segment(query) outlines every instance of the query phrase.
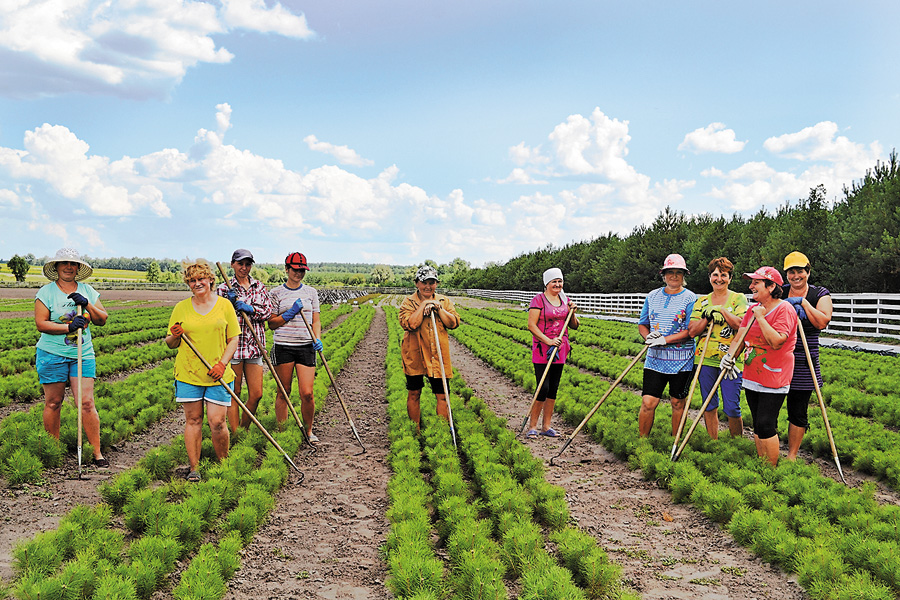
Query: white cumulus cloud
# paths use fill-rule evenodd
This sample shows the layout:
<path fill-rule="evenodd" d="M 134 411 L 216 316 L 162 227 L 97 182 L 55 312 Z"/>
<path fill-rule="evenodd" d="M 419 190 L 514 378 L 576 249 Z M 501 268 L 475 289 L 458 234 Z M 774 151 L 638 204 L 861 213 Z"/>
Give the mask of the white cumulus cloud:
<path fill-rule="evenodd" d="M 345 145 L 336 145 L 325 142 L 320 142 L 315 135 L 309 134 L 303 140 L 311 150 L 327 154 L 332 156 L 337 159 L 340 164 L 355 166 L 370 166 L 374 164 L 374 161 L 362 157 L 354 150 Z"/>
<path fill-rule="evenodd" d="M 705 127 L 697 129 L 687 134 L 677 149 L 697 153 L 709 152 L 731 154 L 743 151 L 747 141 L 737 141 L 735 131 L 727 128 L 723 123 L 715 122 Z"/>
<path fill-rule="evenodd" d="M 212 36 L 239 30 L 275 34 L 302 39 L 314 36 L 303 15 L 294 15 L 278 2 L 268 8 L 262 0 L 224 0 L 220 6 L 197 0 L 130 0 L 115 2 L 104 0 L 14 0 L 0 3 L 0 61 L 4 66 L 4 76 L 0 81 L 0 94 L 24 98 L 76 92 L 97 92 L 133 98 L 162 97 L 183 78 L 188 69 L 200 63 L 227 63 L 234 57 L 226 48 L 218 47 Z"/>

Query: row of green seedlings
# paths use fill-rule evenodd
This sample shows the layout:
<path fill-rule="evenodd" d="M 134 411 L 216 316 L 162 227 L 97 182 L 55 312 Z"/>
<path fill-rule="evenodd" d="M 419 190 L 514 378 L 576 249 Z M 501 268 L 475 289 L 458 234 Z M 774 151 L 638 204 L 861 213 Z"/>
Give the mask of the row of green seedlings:
<path fill-rule="evenodd" d="M 472 397 L 457 373 L 451 381 L 453 410 L 460 447 L 467 460 L 463 466 L 454 448 L 447 423 L 435 416 L 433 398 L 422 399 L 425 451 L 434 489 L 433 501 L 438 515 L 437 532 L 449 556 L 452 574 L 449 583 L 457 598 L 507 598 L 504 576 L 522 579 L 522 598 L 611 598 L 630 597 L 621 590 L 618 567 L 609 563 L 594 539 L 575 528 L 567 527 L 569 513 L 563 489 L 548 483 L 543 476 L 543 467 L 481 400 Z M 408 422 L 405 413 L 405 394 L 402 373 L 398 373 L 389 390 L 394 418 Z M 550 540 L 556 545 L 561 567 L 546 550 L 544 535 L 535 517 L 551 531 Z M 425 515 L 424 504 L 427 499 L 420 495 L 420 514 Z M 397 586 L 409 596 L 415 590 L 408 586 Z M 427 524 L 423 523 L 419 539 L 426 539 Z M 405 573 L 404 582 L 422 581 Z M 474 474 L 475 484 L 468 483 L 466 471 Z M 464 405 L 459 394 L 469 399 L 469 406 Z M 418 469 L 410 477 L 420 480 Z M 391 343 L 397 347 L 395 334 Z"/>
<path fill-rule="evenodd" d="M 138 311 L 141 313 L 128 318 L 127 325 L 134 329 L 98 335 L 93 340 L 96 364 L 96 374 L 98 378 L 106 377 L 131 369 L 139 368 L 174 356 L 174 352 L 159 341 L 153 344 L 142 345 L 149 341 L 160 340 L 165 336 L 167 317 L 155 314 L 149 315 L 147 322 L 142 315 L 147 311 Z M 40 397 L 42 390 L 34 365 L 35 351 L 33 345 L 0 352 L 0 364 L 9 364 L 0 380 L 0 406 L 5 406 L 14 401 L 23 402 L 31 402 Z M 98 327 L 97 334 L 105 331 L 105 327 Z M 29 321 L 29 327 L 33 328 L 33 321 Z"/>
<path fill-rule="evenodd" d="M 820 352 L 820 360 L 825 384 L 822 391 L 827 403 L 845 414 L 867 417 L 885 425 L 896 428 L 900 427 L 900 377 L 897 358 L 863 353 L 855 353 L 822 348 Z"/>
<path fill-rule="evenodd" d="M 432 526 L 430 510 L 433 493 L 433 486 L 422 477 L 422 451 L 414 423 L 407 417 L 405 380 L 400 350 L 400 340 L 403 333 L 398 321 L 397 308 L 384 307 L 389 331 L 386 358 L 386 391 L 390 448 L 387 459 L 393 472 L 387 486 L 390 506 L 386 513 L 391 528 L 382 551 L 390 574 L 385 583 L 397 598 L 428 600 L 447 597 L 451 586 L 444 569 L 443 561 L 437 556 L 432 539 Z"/>
<path fill-rule="evenodd" d="M 138 373 L 116 383 L 98 383 L 95 392 L 95 401 L 101 421 L 101 445 L 105 448 L 120 442 L 156 423 L 175 406 L 171 376 L 172 362 L 168 360 L 149 371 Z M 43 430 L 42 407 L 37 405 L 27 412 L 14 413 L 0 423 L 0 472 L 14 485 L 25 483 L 41 483 L 44 469 L 61 466 L 65 454 L 77 449 L 77 416 L 75 408 L 67 403 L 62 406 L 60 437 L 58 442 Z M 362 310 L 350 327 L 341 327 L 328 334 L 329 342 L 324 352 L 333 370 L 340 370 L 352 350 L 367 330 L 375 309 Z M 314 392 L 319 408 L 327 395 L 330 380 L 324 370 L 320 368 L 315 379 Z M 93 452 L 90 444 L 84 443 L 84 456 L 91 456 Z M 356 340 L 348 347 L 350 339 Z"/>
<path fill-rule="evenodd" d="M 574 347 L 567 361 L 576 366 L 599 373 L 607 377 L 615 378 L 623 371 L 630 361 L 629 357 L 611 354 L 600 347 L 578 345 Z M 530 347 L 532 343 L 532 334 L 526 330 L 494 322 L 483 316 L 484 309 L 463 309 L 461 315 L 463 323 L 456 331 L 464 330 L 468 328 L 490 332 L 519 343 L 518 353 L 528 352 L 520 346 Z M 624 380 L 624 384 L 634 387 L 641 387 L 640 371 L 631 370 Z M 522 370 L 522 379 L 514 377 L 517 384 L 529 387 L 524 383 L 533 378 L 533 370 Z M 639 352 L 641 346 L 625 342 L 620 342 L 630 348 L 635 347 Z"/>
<path fill-rule="evenodd" d="M 239 551 L 251 538 L 273 506 L 272 494 L 286 482 L 288 473 L 283 457 L 255 428 L 235 436 L 229 458 L 217 465 L 208 429 L 205 425 L 200 469 L 204 480 L 197 485 L 170 478 L 168 483 L 152 488 L 151 483 L 169 478 L 175 465 L 186 462 L 183 437 L 148 452 L 136 468 L 126 471 L 99 489 L 106 504 L 94 508 L 78 507 L 62 523 L 57 531 L 39 535 L 35 540 L 20 545 L 13 554 L 19 578 L 14 589 L 17 598 L 149 598 L 155 590 L 165 586 L 176 560 L 182 560 L 197 548 L 203 536 L 213 529 L 219 533 L 219 544 L 203 544 L 172 593 L 176 599 L 219 599 L 226 593 L 225 583 L 239 566 Z M 263 400 L 256 415 L 289 454 L 297 453 L 303 437 L 295 427 L 276 433 L 272 400 Z M 123 531 L 109 529 L 111 512 L 119 513 L 124 526 L 135 539 L 125 551 Z M 70 537 L 69 529 L 80 532 L 79 547 L 67 546 Z M 268 381 L 266 399 L 274 396 L 274 382 Z M 339 351 L 337 336 L 324 339 Z M 343 338 L 354 345 L 360 341 L 358 335 Z M 104 541 L 92 544 L 99 530 Z M 260 451 L 266 453 L 260 465 L 258 458 Z"/>
<path fill-rule="evenodd" d="M 667 458 L 673 442 L 667 427 L 656 427 L 648 441 L 638 439 L 635 416 L 641 399 L 634 394 L 616 390 L 584 429 L 610 450 L 644 469 L 645 476 L 672 490 L 675 501 L 691 501 L 711 518 L 727 525 L 734 537 L 764 558 L 798 574 L 799 581 L 814 598 L 888 598 L 900 591 L 900 546 L 900 507 L 876 504 L 872 485 L 856 491 L 822 476 L 815 466 L 783 461 L 776 470 L 757 458 L 752 440 L 724 438 L 716 442 L 701 434 L 693 436 L 689 448 L 676 464 Z M 565 370 L 556 406 L 570 424 L 579 423 L 609 385 L 589 375 Z M 717 479 L 709 481 L 699 467 L 717 464 Z M 485 339 L 482 357 L 490 363 L 490 349 L 496 340 Z"/>
<path fill-rule="evenodd" d="M 166 322 L 172 308 L 162 307 L 153 308 L 132 308 L 120 311 L 112 311 L 106 325 L 91 325 L 91 331 L 92 337 L 99 338 L 142 329 L 145 323 L 154 323 L 155 327 L 158 321 Z M 0 320 L 0 351 L 26 347 L 33 347 L 41 335 L 35 327 L 33 317 Z"/>
<path fill-rule="evenodd" d="M 624 356 L 634 356 L 643 347 L 643 340 L 635 327 L 624 330 L 615 322 L 600 319 L 588 318 L 582 315 L 579 321 L 581 327 L 569 331 L 570 341 L 585 346 L 596 346 L 612 354 Z M 527 332 L 527 327 L 529 312 L 524 311 L 497 309 L 480 309 L 477 314 L 486 318 Z M 523 343 L 530 344 L 531 340 L 530 335 Z"/>
<path fill-rule="evenodd" d="M 841 457 L 856 469 L 875 476 L 896 490 L 900 490 L 900 434 L 868 419 L 843 414 L 836 410 L 829 410 L 829 418 L 835 443 Z M 601 350 L 576 346 L 571 355 L 571 364 L 610 378 L 617 377 L 626 367 L 627 359 L 606 355 Z M 811 427 L 803 441 L 803 448 L 826 460 L 832 457 L 831 445 L 820 412 L 814 404 L 810 409 Z M 517 383 L 532 392 L 535 386 L 533 372 L 528 372 L 529 362 L 505 358 L 498 362 L 498 368 Z M 515 345 L 520 336 L 513 328 L 495 331 L 508 342 L 505 347 L 511 357 L 527 355 L 527 349 Z M 641 369 L 637 364 L 623 380 L 625 384 L 637 389 L 641 387 Z M 463 337 L 477 339 L 479 334 L 463 326 L 452 332 L 461 342 Z M 786 413 L 782 411 L 779 420 L 779 428 L 783 442 L 787 439 Z M 692 406 L 698 409 L 703 401 L 698 387 L 692 399 Z M 479 313 L 486 311 L 469 309 L 467 313 L 467 320 L 478 322 Z M 889 357 L 871 356 L 880 365 L 879 369 L 884 370 L 884 361 L 897 360 Z M 746 401 L 742 400 L 746 422 L 750 422 Z M 633 325 L 618 323 L 620 330 L 633 329 Z M 836 365 L 829 368 L 823 367 L 824 376 L 829 376 Z M 843 355 L 854 355 L 842 350 Z"/>
<path fill-rule="evenodd" d="M 77 410 L 73 403 L 65 402 L 61 408 L 60 440 L 56 440 L 44 430 L 42 416 L 43 406 L 37 405 L 28 411 L 14 413 L 0 422 L 0 472 L 12 486 L 26 483 L 41 484 L 44 470 L 61 466 L 66 454 L 77 450 Z M 107 448 L 145 430 L 175 408 L 172 374 L 173 361 L 169 360 L 150 370 L 137 373 L 115 383 L 100 383 L 95 390 L 95 402 L 100 418 L 102 447 Z M 83 457 L 94 455 L 90 444 L 84 440 Z"/>

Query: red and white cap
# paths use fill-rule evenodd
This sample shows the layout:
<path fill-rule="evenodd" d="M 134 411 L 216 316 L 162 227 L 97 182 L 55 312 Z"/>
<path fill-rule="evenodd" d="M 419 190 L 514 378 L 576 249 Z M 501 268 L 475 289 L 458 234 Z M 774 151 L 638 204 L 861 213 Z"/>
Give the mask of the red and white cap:
<path fill-rule="evenodd" d="M 778 270 L 770 266 L 762 266 L 752 273 L 744 273 L 742 278 L 749 279 L 758 279 L 771 281 L 780 286 L 784 284 L 783 278 L 782 277 Z"/>
<path fill-rule="evenodd" d="M 306 270 L 310 270 L 307 264 L 307 260 L 304 254 L 297 252 L 291 252 L 285 259 L 285 265 L 297 269 Z"/>
<path fill-rule="evenodd" d="M 679 254 L 675 253 L 667 256 L 662 267 L 658 273 L 662 273 L 666 270 L 673 269 L 679 269 L 685 271 L 688 275 L 691 272 L 687 269 L 685 259 Z"/>

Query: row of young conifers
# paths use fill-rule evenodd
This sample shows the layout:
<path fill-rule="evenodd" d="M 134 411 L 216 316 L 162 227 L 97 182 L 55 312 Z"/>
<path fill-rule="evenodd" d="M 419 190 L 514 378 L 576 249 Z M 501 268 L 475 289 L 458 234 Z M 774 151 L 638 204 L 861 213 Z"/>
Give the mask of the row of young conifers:
<path fill-rule="evenodd" d="M 669 459 L 673 438 L 668 428 L 654 428 L 647 437 L 641 437 L 636 417 L 642 404 L 640 371 L 632 370 L 622 380 L 627 389 L 616 389 L 590 420 L 585 430 L 624 460 L 672 492 L 675 502 L 690 502 L 726 528 L 740 542 L 764 558 L 795 574 L 812 598 L 896 598 L 900 591 L 900 506 L 895 502 L 877 502 L 875 482 L 851 488 L 823 475 L 817 465 L 785 460 L 776 466 L 759 458 L 755 442 L 742 436 L 710 437 L 702 427 L 693 437 L 679 462 Z M 900 492 L 900 436 L 895 412 L 883 413 L 880 407 L 896 402 L 898 372 L 895 358 L 822 350 L 822 366 L 825 382 L 836 382 L 827 396 L 831 402 L 830 418 L 837 447 L 854 468 L 876 477 Z M 573 350 L 568 362 L 580 368 L 564 370 L 555 408 L 571 425 L 578 424 L 610 387 L 607 379 L 617 378 L 645 345 L 635 325 L 583 319 L 580 329 L 570 333 Z M 451 333 L 478 356 L 532 392 L 537 384 L 529 351 L 533 337 L 526 329 L 527 315 L 514 311 L 459 309 L 464 325 Z M 803 447 L 818 456 L 832 456 L 821 417 L 813 413 L 809 434 L 803 439 Z M 786 415 L 781 415 L 777 430 L 787 432 Z M 699 392 L 691 399 L 696 409 L 701 403 Z"/>
<path fill-rule="evenodd" d="M 240 553 L 274 505 L 274 493 L 289 479 L 283 455 L 254 427 L 233 437 L 228 459 L 218 461 L 206 426 L 199 469 L 203 476 L 201 482 L 191 484 L 174 474 L 175 468 L 188 462 L 183 436 L 149 451 L 137 464 L 99 487 L 103 504 L 78 507 L 62 518 L 58 528 L 20 542 L 12 553 L 16 580 L 5 589 L 0 581 L 0 590 L 22 599 L 74 598 L 117 599 L 148 598 L 160 588 L 178 599 L 221 598 L 226 593 L 225 583 L 240 565 Z M 98 385 L 102 440 L 115 439 L 120 424 L 136 422 L 143 414 L 148 425 L 175 408 L 171 359 L 116 382 Z M 40 406 L 30 411 L 13 414 L 2 422 L 4 471 L 12 481 L 18 459 L 33 453 L 38 481 L 46 454 L 52 454 L 56 464 L 75 446 L 75 436 L 67 424 L 75 421 L 72 410 L 64 408 L 60 443 L 43 432 Z M 325 356 L 333 373 L 338 373 L 368 329 L 374 315 L 373 307 L 363 307 L 323 334 Z M 297 427 L 277 428 L 274 410 L 275 382 L 269 378 L 257 416 L 283 449 L 293 457 L 305 441 Z M 314 384 L 318 411 L 326 398 L 330 379 L 320 366 Z M 325 326 L 352 309 L 348 305 L 322 313 Z M 125 405 L 147 401 L 160 413 L 153 420 L 143 411 Z M 169 581 L 177 561 L 191 562 L 174 584 Z M 140 323 L 147 311 L 122 311 L 124 319 Z M 149 310 L 163 319 L 162 336 L 171 308 Z M 115 399 L 124 407 L 124 413 L 116 413 Z M 108 406 L 100 405 L 99 398 L 111 400 Z M 138 429 L 120 432 L 126 438 Z"/>
<path fill-rule="evenodd" d="M 568 526 L 568 510 L 561 490 L 545 483 L 541 466 L 502 423 L 454 376 L 451 399 L 462 459 L 453 449 L 448 427 L 423 404 L 426 425 L 419 439 L 405 413 L 406 395 L 400 363 L 397 317 L 390 312 L 391 344 L 387 360 L 391 427 L 391 463 L 398 474 L 390 486 L 392 532 L 386 547 L 393 591 L 400 597 L 441 597 L 448 591 L 473 597 L 506 597 L 506 587 L 515 582 L 523 597 L 630 597 L 596 540 Z M 216 464 L 210 442 L 205 442 L 201 467 L 203 482 L 193 487 L 171 477 L 175 465 L 186 462 L 182 440 L 150 451 L 136 468 L 123 473 L 101 490 L 105 505 L 76 509 L 53 531 L 23 542 L 14 553 L 18 577 L 11 587 L 19 598 L 63 597 L 77 587 L 81 598 L 144 597 L 166 585 L 175 559 L 193 562 L 170 593 L 179 598 L 222 597 L 225 581 L 238 565 L 238 553 L 271 507 L 273 493 L 288 475 L 281 457 L 253 430 L 239 436 L 228 459 Z M 798 574 L 798 579 L 814 598 L 894 598 L 900 591 L 900 507 L 876 502 L 872 483 L 853 490 L 821 475 L 818 468 L 799 462 L 772 466 L 758 460 L 752 440 L 728 436 L 714 441 L 700 430 L 678 463 L 668 460 L 672 437 L 659 428 L 640 440 L 634 417 L 642 400 L 636 392 L 617 390 L 590 421 L 585 431 L 671 491 L 675 501 L 690 501 L 760 556 Z M 885 379 L 897 380 L 893 359 L 823 350 L 822 363 L 826 382 L 844 380 L 843 386 L 829 384 L 831 407 L 852 406 L 830 412 L 837 445 L 855 468 L 871 473 L 899 490 L 900 440 L 895 432 L 866 418 L 891 401 Z M 610 384 L 598 375 L 615 378 L 643 347 L 633 325 L 586 320 L 573 336 L 571 362 L 581 368 L 564 371 L 556 408 L 570 424 L 578 423 Z M 453 333 L 465 346 L 531 392 L 536 385 L 524 312 L 459 309 L 464 324 Z M 336 370 L 368 328 L 374 312 L 367 306 L 323 336 L 330 366 Z M 121 389 L 137 384 L 149 396 L 166 398 L 166 410 L 173 410 L 170 363 L 123 380 Z M 10 465 L 7 438 L 22 441 L 16 452 L 51 447 L 41 435 L 39 414 L 30 415 L 35 428 L 4 429 L 19 413 L 2 422 L 5 465 Z M 831 451 L 819 421 L 815 420 L 803 446 L 825 456 Z M 296 427 L 274 435 L 290 454 L 303 442 Z M 271 401 L 264 400 L 259 413 L 266 428 L 275 430 Z M 316 400 L 326 397 L 327 377 L 316 373 Z M 431 533 L 436 530 L 450 562 L 438 558 Z M 630 372 L 623 384 L 639 389 L 640 374 Z M 213 534 L 216 543 L 199 547 L 200 536 Z M 265 398 L 274 397 L 273 383 L 267 379 Z M 75 436 L 60 436 L 71 449 Z M 104 431 L 114 434 L 116 427 L 103 422 Z"/>

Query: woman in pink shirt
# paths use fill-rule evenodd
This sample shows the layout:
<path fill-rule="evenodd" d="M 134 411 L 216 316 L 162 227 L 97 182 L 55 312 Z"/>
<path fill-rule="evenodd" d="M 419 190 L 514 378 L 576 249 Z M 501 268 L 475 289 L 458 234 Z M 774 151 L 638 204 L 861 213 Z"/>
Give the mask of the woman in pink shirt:
<path fill-rule="evenodd" d="M 529 415 L 529 430 L 526 435 L 532 439 L 538 435 L 550 437 L 559 437 L 558 433 L 550 426 L 563 366 L 570 349 L 567 330 L 563 331 L 563 326 L 570 311 L 576 311 L 576 305 L 567 298 L 563 292 L 563 275 L 559 268 L 551 268 L 543 273 L 544 291 L 533 298 L 529 308 L 528 330 L 533 334 L 532 359 L 535 371 L 536 383 L 540 381 L 550 361 L 550 356 L 554 348 L 558 349 Z M 574 313 L 567 327 L 576 330 L 579 324 L 577 317 Z M 542 413 L 542 429 L 537 431 L 537 422 Z"/>
<path fill-rule="evenodd" d="M 745 273 L 743 278 L 752 280 L 749 287 L 754 302 L 742 320 L 740 328 L 727 355 L 722 358 L 721 367 L 729 378 L 736 372 L 734 362 L 731 357 L 738 340 L 743 339 L 744 362 L 743 387 L 753 420 L 754 434 L 758 455 L 767 458 L 773 466 L 777 464 L 780 451 L 777 429 L 778 415 L 789 390 L 794 367 L 794 349 L 797 337 L 797 313 L 790 304 L 781 300 L 783 280 L 777 269 L 765 265 L 752 273 Z M 755 317 L 753 324 L 749 325 L 751 317 Z"/>

